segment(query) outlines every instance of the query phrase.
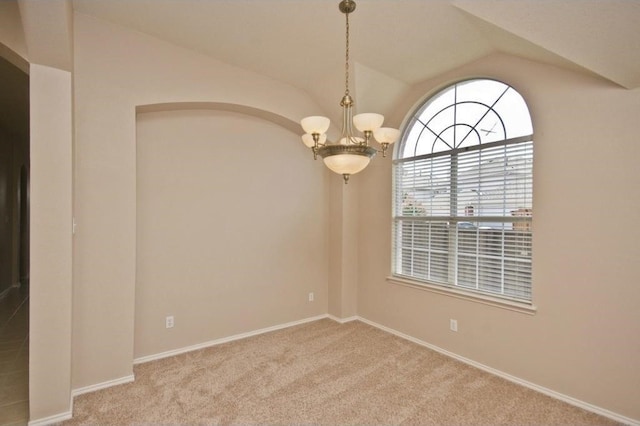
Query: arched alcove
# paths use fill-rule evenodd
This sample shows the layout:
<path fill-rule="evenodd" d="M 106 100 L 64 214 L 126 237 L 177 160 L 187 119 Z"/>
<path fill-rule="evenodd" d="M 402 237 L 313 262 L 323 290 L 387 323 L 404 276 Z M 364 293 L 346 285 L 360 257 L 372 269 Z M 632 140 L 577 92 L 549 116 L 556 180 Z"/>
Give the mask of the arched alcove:
<path fill-rule="evenodd" d="M 136 274 L 134 358 L 139 362 L 192 348 L 218 339 L 321 314 L 326 311 L 328 255 L 326 238 L 328 223 L 323 168 L 318 166 L 300 141 L 297 123 L 270 112 L 236 104 L 208 102 L 163 104 L 137 107 L 136 127 Z M 175 327 L 166 329 L 165 318 L 173 316 Z M 315 293 L 315 303 L 308 303 L 309 292 Z"/>

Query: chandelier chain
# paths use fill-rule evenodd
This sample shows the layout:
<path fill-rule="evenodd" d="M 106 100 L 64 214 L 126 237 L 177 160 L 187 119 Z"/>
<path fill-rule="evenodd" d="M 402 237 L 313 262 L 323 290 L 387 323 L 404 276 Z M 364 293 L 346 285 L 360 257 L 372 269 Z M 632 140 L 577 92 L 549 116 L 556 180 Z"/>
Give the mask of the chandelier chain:
<path fill-rule="evenodd" d="M 345 13 L 346 19 L 346 42 L 345 47 L 346 45 L 345 52 L 345 95 L 349 95 L 349 28 L 350 30 L 349 23 L 349 13 Z"/>
<path fill-rule="evenodd" d="M 316 116 L 307 117 L 301 120 L 302 126 L 306 133 L 302 137 L 303 143 L 313 151 L 314 159 L 320 156 L 327 167 L 331 170 L 343 176 L 345 184 L 348 182 L 350 175 L 357 173 L 364 169 L 377 152 L 381 152 L 385 155 L 388 145 L 398 140 L 399 130 L 381 127 L 384 118 L 381 114 L 365 113 L 353 116 L 354 102 L 349 93 L 350 79 L 350 27 L 349 16 L 356 8 L 355 0 L 341 0 L 339 4 L 339 11 L 345 14 L 345 92 L 340 103 L 342 110 L 342 128 L 341 139 L 335 143 L 326 142 L 327 138 L 326 133 L 330 126 L 328 117 Z M 382 147 L 382 152 L 368 144 L 374 136 Z M 353 136 L 352 124 L 363 133 L 364 137 Z M 379 130 L 380 138 L 373 133 Z"/>

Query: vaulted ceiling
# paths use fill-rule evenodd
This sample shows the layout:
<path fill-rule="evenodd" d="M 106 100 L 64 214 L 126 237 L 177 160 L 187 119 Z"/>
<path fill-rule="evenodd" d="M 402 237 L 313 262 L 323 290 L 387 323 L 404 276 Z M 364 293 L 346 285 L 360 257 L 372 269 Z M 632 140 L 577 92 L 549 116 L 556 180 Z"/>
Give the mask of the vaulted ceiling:
<path fill-rule="evenodd" d="M 640 87 L 640 0 L 357 0 L 357 10 L 351 16 L 351 53 L 354 61 L 405 84 L 414 84 L 494 51 L 501 51 L 597 74 L 626 88 Z M 233 64 L 259 72 L 313 92 L 320 92 L 316 86 L 329 75 L 341 77 L 344 45 L 344 16 L 338 10 L 336 0 L 73 0 L 74 10 L 123 25 Z"/>
<path fill-rule="evenodd" d="M 503 52 L 595 75 L 628 89 L 640 89 L 640 0 L 357 0 L 357 9 L 350 17 L 352 70 L 357 90 L 359 81 L 398 94 L 405 88 L 494 52 Z M 306 91 L 327 109 L 335 109 L 344 89 L 344 15 L 338 11 L 338 0 L 73 0 L 72 4 L 75 11 L 142 32 L 225 62 L 283 81 Z M 21 0 L 37 8 L 39 2 Z M 373 108 L 378 107 L 372 99 L 366 98 Z"/>

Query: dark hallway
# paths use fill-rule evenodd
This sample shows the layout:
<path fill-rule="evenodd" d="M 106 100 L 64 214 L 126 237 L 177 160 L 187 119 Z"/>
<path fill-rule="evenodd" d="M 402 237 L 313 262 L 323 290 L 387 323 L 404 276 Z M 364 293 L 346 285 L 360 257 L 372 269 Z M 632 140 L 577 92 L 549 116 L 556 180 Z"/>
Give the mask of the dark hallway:
<path fill-rule="evenodd" d="M 29 376 L 28 368 L 29 362 L 29 202 L 29 76 L 4 59 L 0 58 L 0 425 L 26 424 L 29 416 L 28 386 Z"/>
<path fill-rule="evenodd" d="M 14 286 L 0 301 L 0 425 L 19 425 L 27 423 L 29 411 L 28 398 L 28 376 L 29 348 L 28 339 L 29 303 L 28 286 L 24 285 L 19 288 Z"/>

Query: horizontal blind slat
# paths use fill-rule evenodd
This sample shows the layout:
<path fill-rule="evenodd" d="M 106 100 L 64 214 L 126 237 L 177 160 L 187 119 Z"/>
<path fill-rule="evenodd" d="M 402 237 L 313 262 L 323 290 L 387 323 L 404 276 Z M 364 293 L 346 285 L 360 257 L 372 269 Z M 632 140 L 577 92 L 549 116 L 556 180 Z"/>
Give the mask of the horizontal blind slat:
<path fill-rule="evenodd" d="M 533 146 L 531 141 L 486 149 L 421 159 L 414 162 L 395 164 L 396 204 L 394 215 L 395 252 L 394 273 L 427 281 L 453 285 L 522 300 L 530 300 L 531 265 L 532 169 Z M 452 203 L 458 204 L 452 213 Z"/>

